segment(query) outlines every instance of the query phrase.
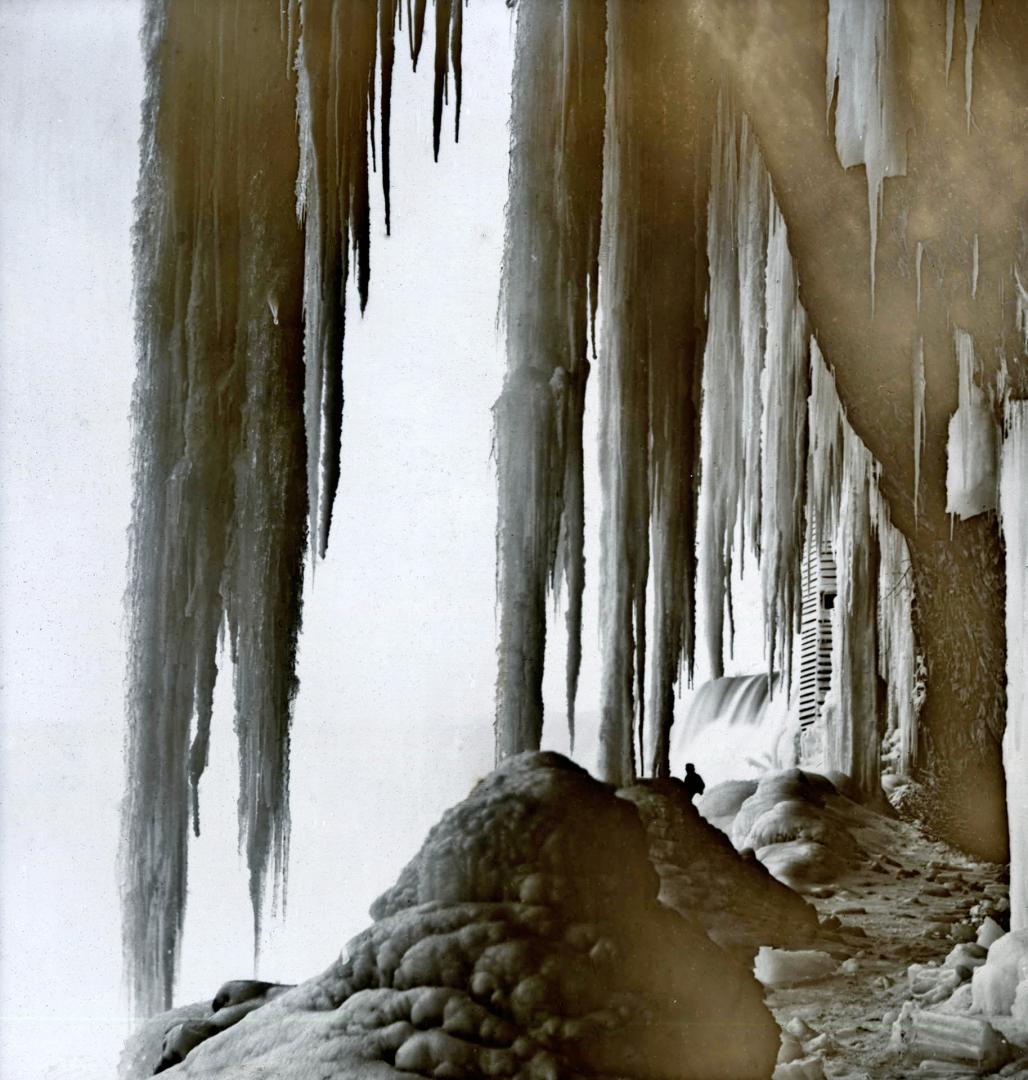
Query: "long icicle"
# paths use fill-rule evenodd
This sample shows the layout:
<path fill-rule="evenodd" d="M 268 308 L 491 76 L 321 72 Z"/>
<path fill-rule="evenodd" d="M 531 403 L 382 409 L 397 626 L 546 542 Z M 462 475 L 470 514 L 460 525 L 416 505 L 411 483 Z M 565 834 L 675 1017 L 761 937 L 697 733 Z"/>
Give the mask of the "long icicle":
<path fill-rule="evenodd" d="M 666 771 L 667 735 L 673 713 L 673 692 L 683 655 L 691 656 L 696 430 L 695 410 L 697 346 L 694 313 L 699 291 L 694 237 L 702 251 L 702 234 L 697 233 L 693 174 L 683 163 L 700 161 L 692 134 L 695 124 L 665 108 L 661 89 L 663 78 L 687 78 L 687 58 L 672 50 L 669 23 L 681 17 L 681 5 L 665 0 L 649 4 L 643 20 L 631 0 L 612 0 L 608 5 L 608 55 L 601 278 L 602 363 L 600 386 L 600 468 L 603 502 L 601 529 L 601 646 L 603 662 L 599 772 L 610 782 L 628 783 L 636 773 L 636 742 L 644 746 L 646 608 L 652 515 L 655 593 L 655 692 L 654 772 Z"/>
<path fill-rule="evenodd" d="M 227 625 L 233 658 L 240 765 L 239 829 L 249 869 L 257 949 L 269 875 L 275 899 L 284 903 L 289 834 L 288 755 L 308 511 L 324 552 L 338 473 L 344 290 L 353 250 L 362 305 L 369 281 L 368 142 L 373 132 L 375 49 L 381 48 L 383 184 L 387 203 L 391 78 L 399 0 L 355 4 L 334 0 L 292 0 L 286 5 L 260 5 L 243 27 L 232 3 L 147 0 L 145 15 L 146 91 L 135 241 L 138 368 L 133 407 L 135 494 L 130 558 L 127 771 L 120 854 L 126 974 L 134 1010 L 147 1013 L 171 1003 L 185 903 L 189 817 L 199 832 L 199 785 L 208 759 L 219 628 Z M 459 19 L 447 43 L 455 73 L 460 67 Z"/>
<path fill-rule="evenodd" d="M 826 94 L 828 112 L 835 100 L 835 140 L 838 158 L 844 168 L 864 163 L 867 177 L 870 242 L 870 288 L 872 313 L 874 309 L 876 247 L 883 206 L 883 179 L 906 174 L 906 132 L 909 125 L 897 73 L 896 23 L 892 0 L 829 0 Z"/>
<path fill-rule="evenodd" d="M 494 414 L 498 471 L 497 588 L 500 613 L 496 729 L 498 758 L 539 746 L 542 728 L 542 690 L 547 591 L 566 579 L 568 588 L 568 718 L 573 738 L 575 697 L 581 653 L 581 608 L 584 585 L 584 505 L 582 431 L 588 363 L 590 294 L 597 276 L 602 154 L 604 26 L 595 19 L 595 6 L 579 1 L 522 0 L 518 11 L 516 69 L 512 106 L 512 140 L 502 305 L 507 344 L 507 374 Z"/>
<path fill-rule="evenodd" d="M 250 738 L 267 746 L 269 784 L 260 808 L 240 802 L 241 828 L 248 836 L 252 889 L 260 893 L 268 858 L 282 871 L 288 828 L 285 774 L 278 768 L 288 729 L 293 680 L 291 655 L 300 621 L 299 588 L 306 537 L 302 473 L 302 414 L 299 407 L 302 241 L 291 207 L 295 176 L 294 91 L 278 12 L 272 7 L 248 23 L 244 41 L 227 4 L 189 5 L 150 0 L 145 17 L 147 88 L 135 241 L 138 368 L 133 409 L 135 428 L 135 495 L 131 541 L 127 784 L 120 851 L 126 972 L 134 1011 L 145 1014 L 171 1004 L 185 901 L 190 781 L 193 787 L 194 827 L 199 828 L 196 792 L 207 756 L 219 626 L 226 617 L 233 637 L 238 684 L 247 686 L 245 723 Z M 265 583 L 270 564 L 285 585 L 254 601 L 253 579 Z M 260 451 L 274 452 L 280 475 L 270 478 Z M 198 727 L 191 754 L 187 743 L 194 713 Z M 249 756 L 243 772 L 262 769 Z"/>
<path fill-rule="evenodd" d="M 926 442 L 925 405 L 926 382 L 923 337 L 918 335 L 913 354 L 912 367 L 914 474 L 913 508 L 915 527 L 918 521 L 920 493 L 920 473 L 921 459 Z"/>

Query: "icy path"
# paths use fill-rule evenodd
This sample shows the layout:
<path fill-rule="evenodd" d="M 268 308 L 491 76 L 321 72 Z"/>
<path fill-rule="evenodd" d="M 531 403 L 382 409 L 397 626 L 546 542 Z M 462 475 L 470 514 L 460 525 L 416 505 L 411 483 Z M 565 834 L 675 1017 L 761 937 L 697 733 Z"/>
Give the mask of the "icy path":
<path fill-rule="evenodd" d="M 951 1071 L 921 1070 L 907 1062 L 897 1062 L 887 1053 L 891 1024 L 902 1003 L 910 998 L 906 969 L 913 963 L 941 962 L 953 947 L 950 931 L 982 897 L 984 886 L 1006 881 L 1005 867 L 971 861 L 944 844 L 926 839 L 913 825 L 894 821 L 887 844 L 866 844 L 877 852 L 837 890 L 825 889 L 831 896 L 808 896 L 823 919 L 836 915 L 843 925 L 838 929 L 838 947 L 831 950 L 839 959 L 856 958 L 856 971 L 793 988 L 770 990 L 765 999 L 782 1028 L 798 1017 L 831 1041 L 821 1054 L 827 1078 L 906 1080 L 911 1076 L 972 1076 L 954 1065 Z"/>

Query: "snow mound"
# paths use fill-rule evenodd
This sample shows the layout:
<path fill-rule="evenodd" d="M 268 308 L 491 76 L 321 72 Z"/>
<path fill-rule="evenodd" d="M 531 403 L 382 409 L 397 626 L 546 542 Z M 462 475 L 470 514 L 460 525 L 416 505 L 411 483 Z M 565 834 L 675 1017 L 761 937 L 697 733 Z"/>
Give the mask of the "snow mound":
<path fill-rule="evenodd" d="M 756 979 L 707 938 L 701 925 L 657 903 L 658 879 L 647 855 L 646 834 L 635 806 L 557 754 L 535 753 L 509 759 L 443 816 L 397 881 L 374 905 L 375 923 L 351 941 L 326 972 L 284 993 L 192 1051 L 174 1075 L 209 1078 L 400 1078 L 414 1074 L 464 1080 L 491 1076 L 546 1080 L 575 1075 L 662 1078 L 669 1080 L 764 1077 L 772 1073 L 780 1040 Z M 124 1080 L 147 1074 L 126 1071 Z"/>
<path fill-rule="evenodd" d="M 874 843 L 874 833 L 884 827 L 884 817 L 840 794 L 840 787 L 850 784 L 844 775 L 827 776 L 794 768 L 764 775 L 748 797 L 742 798 L 744 787 L 713 789 L 710 803 L 701 803 L 701 810 L 727 832 L 738 850 L 751 849 L 776 880 L 800 892 L 843 879 L 863 857 L 867 842 Z M 736 799 L 739 805 L 729 825 L 728 813 Z"/>
<path fill-rule="evenodd" d="M 712 787 L 698 799 L 696 805 L 700 815 L 723 832 L 730 833 L 731 825 L 741 806 L 757 790 L 758 780 L 729 780 Z"/>
<path fill-rule="evenodd" d="M 700 922 L 719 945 L 754 948 L 766 944 L 794 947 L 809 944 L 818 934 L 817 912 L 790 889 L 778 882 L 755 858 L 741 858 L 725 835 L 702 817 L 682 782 L 676 779 L 644 780 L 618 794 L 636 805 L 648 836 L 650 857 L 660 877 L 660 900 L 671 908 Z"/>

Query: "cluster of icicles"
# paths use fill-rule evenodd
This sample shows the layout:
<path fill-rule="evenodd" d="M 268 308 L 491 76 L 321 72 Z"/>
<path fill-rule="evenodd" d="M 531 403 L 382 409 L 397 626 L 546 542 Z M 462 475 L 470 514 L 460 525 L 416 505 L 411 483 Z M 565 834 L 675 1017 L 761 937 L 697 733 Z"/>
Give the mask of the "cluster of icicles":
<path fill-rule="evenodd" d="M 867 181 L 870 239 L 870 280 L 872 309 L 874 304 L 877 238 L 883 210 L 883 187 L 885 178 L 905 175 L 907 166 L 906 139 L 911 123 L 908 106 L 899 87 L 896 11 L 893 0 L 829 0 L 826 82 L 826 107 L 829 114 L 835 104 L 835 141 L 838 158 L 845 169 L 863 163 Z M 983 0 L 963 0 L 965 40 L 965 107 L 968 130 L 972 119 L 973 64 L 975 44 Z M 946 0 L 945 70 L 948 80 L 953 53 L 956 0 Z"/>
<path fill-rule="evenodd" d="M 136 500 L 131 538 L 128 768 L 121 859 L 127 977 L 135 1010 L 147 1013 L 170 1003 L 183 920 L 190 810 L 199 831 L 197 787 L 206 764 L 219 640 L 226 630 L 233 662 L 240 766 L 239 829 L 248 864 L 257 941 L 269 875 L 281 902 L 288 854 L 288 749 L 308 529 L 324 554 L 339 475 L 345 297 L 351 264 L 362 309 L 369 283 L 369 166 L 381 169 L 388 219 L 390 103 L 395 34 L 405 25 L 415 65 L 424 33 L 428 0 L 367 0 L 297 0 L 247 5 L 244 17 L 233 4 L 147 0 L 143 33 L 146 78 L 135 250 L 139 366 L 134 400 Z M 434 138 L 437 152 L 450 75 L 460 104 L 461 0 L 435 0 Z"/>
<path fill-rule="evenodd" d="M 719 106 L 712 158 L 708 229 L 710 276 L 707 346 L 704 359 L 699 583 L 708 625 L 707 647 L 712 669 L 720 675 L 724 620 L 714 617 L 719 608 L 730 608 L 731 557 L 737 533 L 760 566 L 769 665 L 781 664 L 788 686 L 799 607 L 803 550 L 830 541 L 838 569 L 838 600 L 833 611 L 832 693 L 825 707 L 837 713 L 826 721 L 826 767 L 845 772 L 870 793 L 879 784 L 881 735 L 877 727 L 876 672 L 887 685 L 888 730 L 897 734 L 900 770 L 909 772 L 915 754 L 915 653 L 912 624 L 912 576 L 907 542 L 893 525 L 878 483 L 879 466 L 846 419 L 832 375 L 809 328 L 784 225 L 752 128 L 723 102 Z"/>

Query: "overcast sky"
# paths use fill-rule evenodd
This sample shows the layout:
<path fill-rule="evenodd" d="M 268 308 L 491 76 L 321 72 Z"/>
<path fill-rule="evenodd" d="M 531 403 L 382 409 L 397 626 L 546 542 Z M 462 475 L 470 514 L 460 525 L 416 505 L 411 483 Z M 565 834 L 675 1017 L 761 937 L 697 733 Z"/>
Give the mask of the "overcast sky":
<path fill-rule="evenodd" d="M 109 1078 L 125 1026 L 120 981 L 119 918 L 114 870 L 122 780 L 125 562 L 131 496 L 129 407 L 133 369 L 130 242 L 142 76 L 138 40 L 139 5 L 131 0 L 0 0 L 0 710 L 0 1076 Z M 495 505 L 490 409 L 502 382 L 502 354 L 495 327 L 507 169 L 507 127 L 513 36 L 510 14 L 500 0 L 484 0 L 465 18 L 465 102 L 459 147 L 445 141 L 438 165 L 431 162 L 431 66 L 415 77 L 398 63 L 394 95 L 393 236 L 387 241 L 376 209 L 371 299 L 366 317 L 348 323 L 342 482 L 329 558 L 308 583 L 293 742 L 292 789 L 293 835 L 289 919 L 272 924 L 261 970 L 263 977 L 296 980 L 325 968 L 344 941 L 365 926 L 367 904 L 393 881 L 431 823 L 491 766 L 495 635 L 493 586 Z M 230 687 L 224 678 L 218 690 L 211 767 L 201 789 L 205 834 L 193 851 L 179 999 L 207 997 L 223 979 L 249 975 L 251 951 L 246 876 L 235 848 L 236 775 Z M 562 745 L 563 617 L 556 615 L 546 694 L 554 745 Z M 595 587 L 587 599 L 581 705 L 587 723 L 598 700 Z M 594 446 L 587 447 L 589 514 L 598 521 Z M 600 561 L 594 529 L 587 554 L 593 577 Z"/>

